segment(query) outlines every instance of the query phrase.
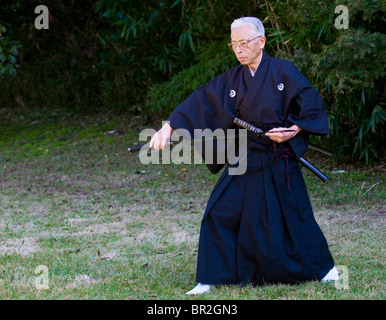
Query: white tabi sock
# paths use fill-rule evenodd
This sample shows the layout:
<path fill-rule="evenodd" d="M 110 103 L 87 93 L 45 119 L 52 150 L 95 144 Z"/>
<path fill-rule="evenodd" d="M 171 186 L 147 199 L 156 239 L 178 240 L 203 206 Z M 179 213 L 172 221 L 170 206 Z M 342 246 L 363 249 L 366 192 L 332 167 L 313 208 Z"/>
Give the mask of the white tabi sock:
<path fill-rule="evenodd" d="M 187 295 L 195 295 L 202 294 L 208 292 L 215 287 L 212 286 L 207 284 L 198 283 L 198 285 L 191 290 L 185 293 Z"/>
<path fill-rule="evenodd" d="M 324 282 L 326 282 L 335 281 L 339 279 L 339 275 L 338 271 L 335 266 L 334 266 L 321 281 Z"/>

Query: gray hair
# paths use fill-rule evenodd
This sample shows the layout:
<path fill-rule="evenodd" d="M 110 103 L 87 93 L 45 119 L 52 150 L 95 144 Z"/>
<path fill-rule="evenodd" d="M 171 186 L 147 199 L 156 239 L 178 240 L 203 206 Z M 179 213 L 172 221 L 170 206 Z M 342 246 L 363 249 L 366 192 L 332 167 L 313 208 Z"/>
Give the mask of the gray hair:
<path fill-rule="evenodd" d="M 252 27 L 253 33 L 253 35 L 258 36 L 265 36 L 265 31 L 264 27 L 262 23 L 258 18 L 254 17 L 241 17 L 243 18 L 235 19 L 231 25 L 231 30 L 234 28 L 247 25 Z"/>

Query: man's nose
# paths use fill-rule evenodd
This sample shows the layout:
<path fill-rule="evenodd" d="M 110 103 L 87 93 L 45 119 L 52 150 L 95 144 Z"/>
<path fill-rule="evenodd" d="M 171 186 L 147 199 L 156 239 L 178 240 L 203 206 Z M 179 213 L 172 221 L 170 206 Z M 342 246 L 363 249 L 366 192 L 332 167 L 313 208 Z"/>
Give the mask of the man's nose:
<path fill-rule="evenodd" d="M 236 44 L 236 48 L 234 50 L 235 52 L 240 53 L 242 52 L 242 48 L 241 44 Z"/>

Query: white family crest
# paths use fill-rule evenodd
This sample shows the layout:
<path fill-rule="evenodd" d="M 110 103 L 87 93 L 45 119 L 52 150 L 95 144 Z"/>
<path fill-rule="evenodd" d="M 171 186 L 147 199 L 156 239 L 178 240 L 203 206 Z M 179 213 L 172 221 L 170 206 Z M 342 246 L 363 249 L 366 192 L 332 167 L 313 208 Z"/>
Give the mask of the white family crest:
<path fill-rule="evenodd" d="M 236 96 L 236 91 L 234 90 L 230 90 L 229 96 L 233 98 L 234 97 Z"/>
<path fill-rule="evenodd" d="M 277 87 L 279 91 L 282 91 L 284 88 L 284 84 L 283 83 L 279 83 Z"/>

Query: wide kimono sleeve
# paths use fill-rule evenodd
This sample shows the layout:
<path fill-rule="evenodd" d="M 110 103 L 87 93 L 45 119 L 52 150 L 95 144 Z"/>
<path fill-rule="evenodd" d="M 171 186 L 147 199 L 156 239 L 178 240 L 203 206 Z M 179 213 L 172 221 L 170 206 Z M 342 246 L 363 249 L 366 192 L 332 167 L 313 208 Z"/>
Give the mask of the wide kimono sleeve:
<path fill-rule="evenodd" d="M 203 130 L 208 129 L 213 132 L 217 129 L 223 129 L 225 133 L 227 129 L 232 128 L 234 117 L 234 105 L 229 102 L 229 97 L 228 84 L 233 75 L 232 68 L 228 71 L 207 83 L 195 91 L 173 111 L 168 120 L 173 130 L 180 129 L 189 130 L 190 138 L 194 137 L 194 130 L 199 129 Z M 207 166 L 211 173 L 216 174 L 225 166 L 225 163 L 218 161 L 217 146 L 217 142 L 213 139 L 213 160 L 209 162 L 206 160 L 204 147 L 199 151 Z M 202 147 L 205 143 L 203 139 Z M 228 91 L 228 100 L 226 94 Z"/>
<path fill-rule="evenodd" d="M 289 106 L 287 117 L 287 126 L 295 124 L 302 128 L 302 131 L 289 141 L 290 144 L 297 157 L 301 157 L 307 149 L 309 142 L 309 135 L 327 135 L 329 132 L 329 126 L 327 114 L 325 110 L 323 102 L 319 94 L 309 81 L 305 78 L 293 64 L 291 61 L 286 64 L 286 74 L 288 75 L 292 94 L 290 97 Z"/>
<path fill-rule="evenodd" d="M 225 129 L 232 127 L 234 116 L 234 111 L 232 106 L 225 100 L 227 85 L 231 75 L 232 69 L 210 81 L 196 90 L 171 113 L 168 120 L 173 130 L 182 128 L 188 130 L 192 137 L 194 133 L 194 129 L 209 129 L 214 131 L 219 128 Z"/>

